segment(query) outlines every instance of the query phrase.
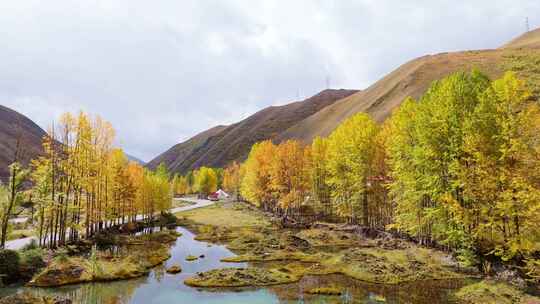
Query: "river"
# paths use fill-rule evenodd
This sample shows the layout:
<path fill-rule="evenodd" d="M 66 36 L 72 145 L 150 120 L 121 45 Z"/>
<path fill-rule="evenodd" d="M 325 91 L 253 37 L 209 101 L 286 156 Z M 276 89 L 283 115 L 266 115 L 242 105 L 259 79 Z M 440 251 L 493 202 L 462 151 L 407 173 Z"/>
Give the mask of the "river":
<path fill-rule="evenodd" d="M 462 281 L 432 281 L 399 285 L 382 285 L 365 283 L 339 275 L 319 276 L 307 276 L 298 283 L 262 288 L 218 289 L 201 289 L 189 287 L 183 284 L 184 279 L 197 273 L 221 267 L 245 267 L 248 263 L 224 263 L 219 261 L 223 258 L 235 255 L 224 246 L 195 240 L 192 232 L 182 227 L 176 227 L 182 234 L 171 248 L 171 257 L 164 265 L 155 267 L 147 277 L 122 281 L 73 285 L 56 288 L 38 288 L 16 287 L 0 289 L 0 296 L 23 290 L 38 294 L 56 295 L 71 299 L 73 303 L 96 304 L 123 304 L 134 303 L 147 304 L 194 303 L 198 304 L 225 303 L 245 304 L 268 303 L 429 303 L 451 303 L 448 295 L 450 291 L 463 285 Z M 329 284 L 341 286 L 346 292 L 341 296 L 313 296 L 304 294 L 305 290 L 320 286 L 328 286 Z M 182 273 L 174 275 L 165 273 L 165 269 L 174 264 L 181 264 Z M 199 256 L 205 254 L 204 258 L 191 262 L 184 260 L 189 255 Z"/>

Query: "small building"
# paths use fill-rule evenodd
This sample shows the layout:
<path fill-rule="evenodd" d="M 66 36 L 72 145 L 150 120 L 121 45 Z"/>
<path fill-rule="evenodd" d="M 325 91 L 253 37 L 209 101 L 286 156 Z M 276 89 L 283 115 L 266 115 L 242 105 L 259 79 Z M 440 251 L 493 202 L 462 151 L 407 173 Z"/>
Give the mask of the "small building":
<path fill-rule="evenodd" d="M 212 201 L 224 200 L 230 198 L 230 195 L 221 189 L 218 190 L 208 195 L 208 199 Z"/>

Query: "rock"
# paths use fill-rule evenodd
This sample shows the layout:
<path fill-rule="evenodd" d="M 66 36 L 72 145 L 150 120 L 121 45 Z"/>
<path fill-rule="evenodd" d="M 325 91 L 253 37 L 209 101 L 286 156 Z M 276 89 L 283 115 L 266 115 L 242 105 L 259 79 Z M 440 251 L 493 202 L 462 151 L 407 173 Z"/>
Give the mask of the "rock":
<path fill-rule="evenodd" d="M 194 261 L 198 259 L 198 257 L 191 255 L 188 256 L 184 259 L 187 261 Z"/>
<path fill-rule="evenodd" d="M 505 270 L 496 274 L 495 278 L 497 281 L 501 281 L 506 282 L 511 285 L 519 289 L 524 290 L 527 286 L 527 284 L 525 280 L 521 277 L 517 271 L 508 269 L 505 269 Z"/>
<path fill-rule="evenodd" d="M 202 254 L 198 257 L 201 258 L 205 258 L 205 256 L 206 255 Z"/>
<path fill-rule="evenodd" d="M 176 274 L 181 272 L 182 270 L 180 266 L 181 265 L 176 264 L 172 266 L 167 269 L 166 272 L 170 274 Z"/>

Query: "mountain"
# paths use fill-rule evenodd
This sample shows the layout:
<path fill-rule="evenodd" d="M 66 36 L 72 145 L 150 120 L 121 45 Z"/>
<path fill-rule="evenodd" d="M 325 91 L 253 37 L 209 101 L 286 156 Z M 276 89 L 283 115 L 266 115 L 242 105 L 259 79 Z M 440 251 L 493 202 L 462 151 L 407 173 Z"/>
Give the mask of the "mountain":
<path fill-rule="evenodd" d="M 269 107 L 247 118 L 197 142 L 198 145 L 189 144 L 189 141 L 175 146 L 152 161 L 153 167 L 163 161 L 175 172 L 185 172 L 203 165 L 221 167 L 233 160 L 241 160 L 245 158 L 252 144 L 265 139 L 272 139 L 275 143 L 290 139 L 297 139 L 309 144 L 317 136 L 327 136 L 341 123 L 349 117 L 359 112 L 366 112 L 379 122 L 383 122 L 406 97 L 419 98 L 433 82 L 455 72 L 477 69 L 493 78 L 499 78 L 506 70 L 514 71 L 522 78 L 528 81 L 535 96 L 540 96 L 540 73 L 537 66 L 540 61 L 540 28 L 526 33 L 516 38 L 497 49 L 451 52 L 423 56 L 412 60 L 402 65 L 363 91 L 341 90 L 326 90 L 307 100 L 279 107 Z M 178 151 L 174 148 L 183 145 L 191 147 L 188 152 Z"/>
<path fill-rule="evenodd" d="M 42 139 L 47 133 L 27 117 L 15 111 L 4 106 L 0 105 L 0 180 L 5 182 L 9 176 L 9 171 L 8 166 L 14 161 L 18 145 L 19 147 L 19 159 L 24 165 L 28 164 L 30 160 L 42 153 Z"/>
<path fill-rule="evenodd" d="M 246 158 L 252 145 L 259 141 L 269 139 L 279 141 L 282 132 L 311 115 L 332 104 L 338 100 L 358 92 L 357 90 L 332 90 L 328 89 L 321 92 L 305 100 L 291 103 L 281 106 L 272 106 L 264 109 L 239 122 L 226 127 L 222 126 L 216 127 L 200 134 L 183 143 L 178 144 L 148 163 L 148 168 L 154 168 L 163 161 L 168 167 L 170 171 L 183 173 L 201 166 L 222 167 L 234 160 L 242 160 Z"/>
<path fill-rule="evenodd" d="M 143 166 L 147 164 L 146 163 L 140 159 L 136 157 L 126 153 L 126 156 L 129 161 L 132 161 L 137 163 Z"/>
<path fill-rule="evenodd" d="M 358 112 L 365 112 L 371 115 L 376 121 L 381 122 L 407 97 L 419 98 L 433 82 L 457 71 L 468 71 L 475 68 L 493 78 L 500 77 L 506 70 L 513 70 L 521 77 L 529 81 L 535 93 L 540 93 L 540 75 L 537 70 L 538 62 L 540 62 L 540 29 L 526 33 L 497 49 L 446 53 L 425 56 L 409 61 L 387 75 L 366 89 L 341 100 L 321 110 L 288 129 L 281 135 L 280 140 L 292 138 L 299 139 L 307 143 L 317 136 L 328 136 L 342 121 Z"/>
<path fill-rule="evenodd" d="M 502 46 L 501 48 L 504 49 L 504 48 L 509 49 L 514 48 L 512 49 L 521 48 L 540 48 L 540 28 L 525 33 L 522 35 L 512 40 L 508 43 Z"/>
<path fill-rule="evenodd" d="M 200 133 L 181 143 L 177 144 L 147 163 L 147 167 L 153 170 L 161 163 L 165 163 L 170 171 L 175 172 L 179 172 L 184 160 L 195 151 L 205 144 L 209 138 L 218 134 L 228 127 L 226 126 L 217 126 Z"/>

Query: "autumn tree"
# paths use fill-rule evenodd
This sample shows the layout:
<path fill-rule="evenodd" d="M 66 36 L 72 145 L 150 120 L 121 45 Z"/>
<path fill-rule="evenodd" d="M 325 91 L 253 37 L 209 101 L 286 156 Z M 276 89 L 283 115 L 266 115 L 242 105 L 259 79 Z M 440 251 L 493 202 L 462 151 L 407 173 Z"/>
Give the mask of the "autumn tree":
<path fill-rule="evenodd" d="M 298 142 L 291 139 L 280 144 L 275 147 L 275 152 L 270 159 L 269 169 L 270 177 L 269 189 L 274 201 L 278 202 L 278 207 L 282 209 L 289 214 L 294 211 L 298 211 L 304 201 L 307 198 L 310 184 L 309 175 L 309 161 L 303 146 Z"/>
<path fill-rule="evenodd" d="M 311 146 L 311 156 L 310 158 L 311 162 L 309 175 L 311 184 L 311 194 L 313 198 L 314 207 L 322 213 L 322 214 L 327 216 L 332 214 L 333 212 L 331 197 L 331 189 L 329 185 L 328 154 L 328 142 L 326 139 L 319 137 L 315 137 Z"/>
<path fill-rule="evenodd" d="M 194 172 L 194 187 L 195 191 L 202 195 L 206 196 L 211 193 L 217 191 L 218 182 L 218 178 L 215 170 L 211 168 L 206 167 L 202 167 Z"/>
<path fill-rule="evenodd" d="M 362 113 L 358 113 L 345 121 L 328 137 L 328 165 L 329 177 L 327 181 L 332 190 L 331 191 L 332 199 L 338 215 L 345 217 L 351 222 L 356 222 L 361 219 L 363 225 L 369 226 L 368 191 L 370 184 L 369 178 L 372 174 L 372 163 L 375 151 L 374 146 L 375 137 L 378 131 L 378 127 L 374 121 L 366 114 Z"/>
<path fill-rule="evenodd" d="M 228 192 L 235 196 L 239 201 L 241 183 L 242 179 L 242 171 L 241 166 L 238 162 L 234 161 L 228 165 L 224 170 L 223 177 L 223 188 Z"/>
<path fill-rule="evenodd" d="M 247 159 L 243 165 L 245 173 L 241 185 L 241 194 L 247 201 L 266 210 L 272 210 L 276 207 L 276 203 L 272 196 L 271 189 L 271 166 L 273 155 L 274 157 L 276 146 L 269 140 L 257 143 L 253 145 Z"/>

